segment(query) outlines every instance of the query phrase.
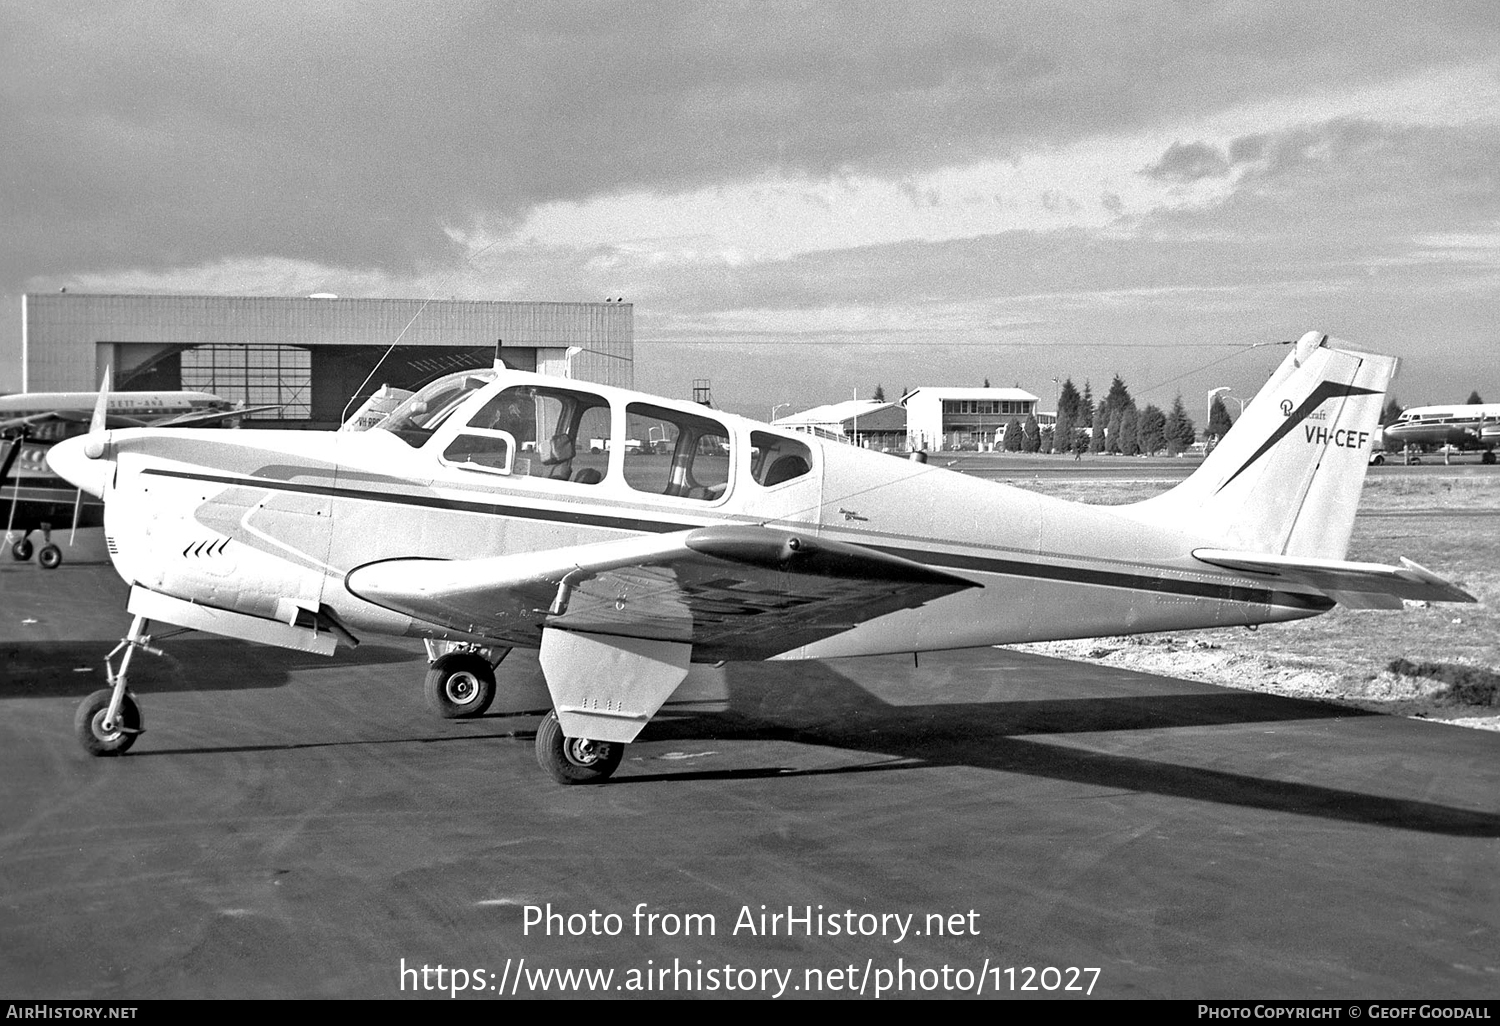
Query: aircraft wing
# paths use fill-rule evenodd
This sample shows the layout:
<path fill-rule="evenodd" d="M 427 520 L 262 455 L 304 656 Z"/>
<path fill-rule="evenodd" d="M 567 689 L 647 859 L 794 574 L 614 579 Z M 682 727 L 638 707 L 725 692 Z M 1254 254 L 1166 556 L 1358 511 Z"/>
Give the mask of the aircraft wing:
<path fill-rule="evenodd" d="M 229 410 L 217 410 L 182 414 L 162 419 L 143 420 L 140 426 L 166 427 L 202 426 L 265 411 L 281 409 L 281 405 L 263 405 Z"/>
<path fill-rule="evenodd" d="M 393 559 L 356 568 L 346 576 L 348 590 L 370 602 L 466 633 L 535 643 L 543 626 L 606 635 L 692 643 L 695 659 L 762 659 L 841 632 L 869 620 L 978 585 L 972 581 L 855 545 L 751 525 L 713 527 L 508 556 L 468 560 Z"/>
<path fill-rule="evenodd" d="M 58 411 L 49 411 L 0 420 L 0 433 L 19 427 L 27 427 L 47 422 L 60 421 L 71 421 L 81 423 L 88 423 L 89 415 L 82 413 L 74 415 Z"/>
<path fill-rule="evenodd" d="M 1457 602 L 1477 602 L 1473 596 L 1408 559 L 1402 558 L 1403 567 L 1378 564 L 1201 548 L 1193 550 L 1193 556 L 1200 561 L 1228 569 L 1279 578 L 1316 589 L 1340 604 L 1359 609 L 1384 609 L 1401 608 L 1402 600 Z"/>
<path fill-rule="evenodd" d="M 242 417 L 248 414 L 282 408 L 272 405 L 222 411 L 218 410 L 184 414 L 165 418 L 138 417 L 119 413 L 106 413 L 104 426 L 109 429 L 144 427 L 169 427 L 204 426 L 221 421 Z M 91 424 L 92 414 L 85 411 L 55 410 L 42 412 L 0 421 L 0 433 L 22 426 L 30 426 L 48 422 L 62 422 L 82 424 Z"/>

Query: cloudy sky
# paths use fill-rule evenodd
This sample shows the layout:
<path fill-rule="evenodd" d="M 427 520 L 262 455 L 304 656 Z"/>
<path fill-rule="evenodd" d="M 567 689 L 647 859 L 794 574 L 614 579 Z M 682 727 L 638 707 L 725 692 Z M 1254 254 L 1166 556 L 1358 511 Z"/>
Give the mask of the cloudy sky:
<path fill-rule="evenodd" d="M 752 414 L 927 384 L 1017 384 L 1050 399 L 1061 376 L 1103 392 L 1119 373 L 1139 400 L 1165 405 L 1180 391 L 1201 425 L 1205 389 L 1223 384 L 1248 397 L 1285 350 L 1248 347 L 1318 330 L 1405 358 L 1394 392 L 1408 404 L 1500 396 L 1500 4 L 1479 2 L 1238 3 L 834 2 L 237 3 L 0 1 L 0 292 L 0 389 L 19 389 L 20 293 L 53 290 L 593 301 L 622 296 L 636 309 L 638 385 L 677 396 L 708 376 L 721 406 Z"/>

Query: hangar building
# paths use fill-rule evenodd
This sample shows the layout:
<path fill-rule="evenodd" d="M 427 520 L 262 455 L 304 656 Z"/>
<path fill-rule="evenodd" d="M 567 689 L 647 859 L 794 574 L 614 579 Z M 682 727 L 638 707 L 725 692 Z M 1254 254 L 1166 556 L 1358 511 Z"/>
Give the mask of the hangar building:
<path fill-rule="evenodd" d="M 510 368 L 561 374 L 606 385 L 633 387 L 633 306 L 623 303 L 508 302 L 363 298 L 157 295 L 109 295 L 60 292 L 23 295 L 22 387 L 25 392 L 96 390 L 107 365 L 113 369 L 114 387 L 124 391 L 198 389 L 250 405 L 275 405 L 281 408 L 246 417 L 261 426 L 337 428 L 357 391 L 362 397 L 386 384 L 411 390 L 442 374 L 467 367 L 488 366 L 497 352 Z"/>

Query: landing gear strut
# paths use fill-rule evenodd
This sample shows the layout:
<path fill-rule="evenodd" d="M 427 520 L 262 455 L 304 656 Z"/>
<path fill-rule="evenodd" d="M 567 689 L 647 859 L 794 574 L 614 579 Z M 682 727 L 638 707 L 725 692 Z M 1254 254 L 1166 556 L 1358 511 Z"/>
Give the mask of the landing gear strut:
<path fill-rule="evenodd" d="M 63 560 L 62 550 L 50 539 L 50 525 L 43 524 L 41 528 L 43 535 L 43 544 L 38 551 L 29 536 L 29 531 L 11 545 L 11 555 L 17 562 L 27 562 L 35 552 L 42 568 L 50 570 L 59 567 Z"/>
<path fill-rule="evenodd" d="M 558 783 L 567 785 L 596 783 L 604 781 L 614 773 L 622 761 L 625 744 L 565 737 L 555 711 L 550 711 L 539 725 L 536 736 L 536 756 L 539 765 Z"/>
<path fill-rule="evenodd" d="M 127 689 L 128 669 L 137 648 L 158 655 L 162 654 L 160 649 L 153 647 L 148 632 L 149 622 L 144 616 L 136 615 L 129 632 L 105 659 L 106 673 L 110 687 L 92 693 L 80 705 L 75 715 L 75 733 L 85 751 L 94 756 L 112 756 L 122 754 L 130 748 L 144 728 L 139 706 Z M 111 662 L 117 655 L 121 656 L 119 671 L 115 670 Z"/>

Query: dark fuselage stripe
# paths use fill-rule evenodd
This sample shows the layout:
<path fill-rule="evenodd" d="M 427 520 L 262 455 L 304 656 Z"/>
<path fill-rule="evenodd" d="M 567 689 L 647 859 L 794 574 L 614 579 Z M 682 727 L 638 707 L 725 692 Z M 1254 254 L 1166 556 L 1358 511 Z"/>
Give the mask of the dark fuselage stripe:
<path fill-rule="evenodd" d="M 1243 586 L 1035 562 L 877 545 L 853 539 L 844 539 L 858 545 L 932 567 L 1153 592 L 1240 603 L 1271 605 L 1312 610 L 1327 610 L 1335 604 L 1323 596 Z M 147 468 L 145 474 L 260 489 L 275 490 L 522 519 L 548 521 L 647 533 L 669 533 L 704 526 L 699 523 L 667 522 L 418 495 Z"/>
<path fill-rule="evenodd" d="M 647 533 L 668 533 L 704 526 L 699 523 L 667 523 L 622 517 L 451 499 L 434 496 L 277 481 L 259 478 L 241 478 L 149 468 L 142 473 L 168 477 L 218 483 L 232 486 L 265 489 L 461 512 L 475 513 L 523 519 L 550 521 Z"/>
<path fill-rule="evenodd" d="M 1332 608 L 1333 602 L 1323 597 L 1251 587 L 1069 566 L 1060 564 L 1027 562 L 940 552 L 925 552 L 880 546 L 867 546 L 879 551 L 947 569 L 976 571 L 1046 580 L 1155 592 L 1242 603 L 1265 604 L 1322 610 Z"/>

